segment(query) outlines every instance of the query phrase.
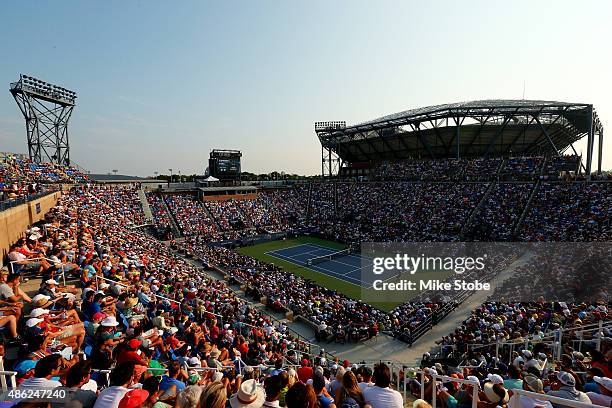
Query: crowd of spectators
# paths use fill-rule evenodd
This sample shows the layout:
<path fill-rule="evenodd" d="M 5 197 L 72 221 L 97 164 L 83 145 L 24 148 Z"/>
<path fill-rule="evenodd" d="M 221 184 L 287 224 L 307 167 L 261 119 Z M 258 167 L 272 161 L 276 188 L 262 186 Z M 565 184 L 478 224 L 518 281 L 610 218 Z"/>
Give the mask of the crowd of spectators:
<path fill-rule="evenodd" d="M 429 407 L 435 397 L 436 406 L 457 407 L 471 407 L 474 402 L 479 407 L 489 407 L 516 408 L 520 407 L 561 408 L 571 401 L 593 406 L 608 407 L 612 402 L 612 383 L 609 357 L 595 350 L 584 353 L 568 348 L 559 360 L 552 359 L 552 352 L 541 343 L 531 349 L 524 349 L 513 352 L 509 362 L 481 353 L 476 353 L 471 365 L 460 368 L 429 360 L 427 354 L 422 363 L 424 375 L 409 379 L 412 393 L 417 397 L 421 396 L 420 387 L 424 387 L 424 399 L 415 400 L 413 407 Z M 468 382 L 433 380 L 437 374 Z M 561 402 L 550 403 L 549 397 L 559 398 Z"/>
<path fill-rule="evenodd" d="M 241 299 L 222 281 L 213 279 L 160 242 L 133 227 L 144 223 L 144 215 L 135 187 L 104 187 L 83 185 L 65 193 L 58 204 L 10 250 L 18 261 L 15 273 L 0 273 L 1 326 L 8 336 L 8 346 L 18 345 L 18 359 L 5 361 L 5 368 L 15 368 L 19 387 L 64 387 L 81 407 L 200 406 L 255 408 L 262 406 L 403 407 L 402 395 L 389 388 L 392 377 L 385 364 L 379 364 L 372 375 L 364 365 L 342 364 L 306 354 L 307 344 Z M 182 231 L 201 215 L 224 230 L 216 214 L 224 215 L 231 230 L 238 219 L 244 228 L 315 228 L 318 232 L 349 243 L 367 240 L 450 241 L 459 239 L 461 229 L 488 189 L 489 183 L 316 183 L 263 193 L 257 202 L 232 200 L 212 211 L 214 221 L 202 203 L 178 195 L 165 198 Z M 556 330 L 611 319 L 604 291 L 589 303 L 489 302 L 477 308 L 461 326 L 439 342 L 445 352 L 459 352 L 476 362 L 473 369 L 454 371 L 448 367 L 426 367 L 430 376 L 438 371 L 474 379 L 480 384 L 479 406 L 506 405 L 514 383 L 528 390 L 596 404 L 610 405 L 610 360 L 588 344 L 591 362 L 570 350 L 554 368 L 545 364 L 553 355 L 536 341 Z M 233 282 L 243 284 L 246 294 L 279 310 L 290 310 L 314 323 L 319 341 L 358 341 L 398 327 L 415 327 L 449 299 L 422 298 L 400 306 L 389 314 L 230 249 L 207 245 L 214 233 L 196 231 L 180 244 L 210 268 L 221 268 Z M 521 238 L 527 241 L 608 241 L 610 230 L 610 186 L 605 183 L 542 183 L 522 226 Z M 498 230 L 487 228 L 489 238 L 507 237 L 521 210 L 516 202 L 528 195 L 527 183 L 497 183 L 484 206 L 489 212 L 501 207 L 506 214 L 490 225 L 504 225 Z M 545 297 L 549 288 L 567 285 L 567 274 L 560 270 L 541 274 L 542 259 L 538 258 L 523 266 L 533 286 L 522 289 L 532 293 L 535 285 Z M 520 343 L 527 339 L 535 345 L 506 364 L 474 349 L 479 343 L 494 347 L 495 341 Z M 471 404 L 471 392 L 451 382 L 435 391 L 442 404 Z M 21 289 L 22 274 L 31 270 L 44 276 L 38 294 L 30 296 Z M 509 281 L 501 286 L 498 295 L 516 299 L 520 290 Z M 74 286 L 59 284 L 62 271 L 75 278 Z M 531 165 L 516 164 L 517 174 L 527 174 Z M 43 255 L 50 260 L 32 262 L 27 259 Z M 609 345 L 609 331 L 597 335 Z M 417 378 L 412 382 L 415 392 L 421 387 Z M 492 217 L 487 211 L 476 220 Z"/>
<path fill-rule="evenodd" d="M 610 241 L 612 230 L 612 183 L 558 182 L 542 182 L 537 193 L 532 202 L 521 228 L 519 238 L 523 241 L 563 241 L 567 242 L 584 241 Z"/>
<path fill-rule="evenodd" d="M 336 291 L 328 289 L 283 270 L 275 265 L 263 262 L 223 247 L 203 245 L 195 239 L 181 244 L 209 268 L 217 267 L 230 278 L 230 282 L 238 283 L 244 286 L 244 290 L 247 295 L 258 301 L 265 296 L 267 304 L 274 310 L 279 311 L 291 310 L 295 316 L 300 316 L 312 322 L 317 328 L 318 336 L 326 340 L 340 342 L 357 341 L 374 336 L 385 327 L 390 328 L 391 320 L 385 313 L 362 302 L 351 299 Z"/>
<path fill-rule="evenodd" d="M 300 218 L 299 214 L 304 207 L 294 206 L 295 201 L 284 201 L 285 193 L 290 196 L 295 190 L 287 190 L 281 194 L 277 191 L 261 191 L 256 198 L 201 201 L 193 195 L 187 194 L 176 194 L 159 196 L 151 193 L 148 199 L 152 208 L 155 225 L 166 226 L 170 221 L 160 200 L 165 200 L 183 235 L 189 237 L 198 236 L 209 242 L 240 239 L 254 236 L 261 233 L 271 233 L 285 231 L 293 227 Z"/>
<path fill-rule="evenodd" d="M 58 183 L 71 184 L 87 182 L 89 180 L 86 174 L 72 166 L 67 166 L 50 163 L 36 163 L 23 156 L 14 154 L 0 154 L 0 202 L 35 194 L 44 191 L 49 188 L 49 185 Z"/>
<path fill-rule="evenodd" d="M 478 355 L 494 354 L 498 342 L 503 345 L 514 343 L 516 347 L 525 348 L 525 340 L 535 344 L 542 343 L 540 347 L 544 346 L 543 340 L 545 336 L 550 336 L 552 332 L 561 328 L 565 329 L 564 336 L 564 344 L 571 344 L 569 328 L 597 323 L 601 320 L 607 321 L 611 320 L 612 316 L 605 301 L 586 303 L 556 302 L 545 302 L 542 296 L 539 300 L 532 302 L 487 302 L 476 308 L 466 320 L 450 334 L 437 341 L 438 345 L 442 346 L 442 354 L 447 355 L 458 352 L 464 358 L 471 359 Z M 508 359 L 509 347 L 498 350 L 498 354 Z M 605 333 L 600 334 L 612 342 L 611 334 L 608 328 Z M 594 337 L 599 336 L 595 330 Z M 553 344 L 550 340 L 547 344 Z M 584 348 L 589 345 L 583 344 Z"/>
<path fill-rule="evenodd" d="M 168 212 L 161 195 L 153 192 L 145 192 L 146 196 L 151 212 L 153 219 L 153 223 L 156 230 L 157 236 L 164 240 L 173 238 L 172 231 L 172 223 L 171 216 Z"/>
<path fill-rule="evenodd" d="M 580 161 L 580 157 L 575 155 L 566 155 L 546 158 L 540 156 L 497 158 L 475 158 L 423 160 L 383 161 L 377 163 L 372 167 L 369 179 L 375 181 L 402 181 L 425 182 L 482 182 L 499 180 L 504 181 L 535 181 L 539 179 L 555 180 L 560 179 L 575 179 L 577 174 Z"/>
<path fill-rule="evenodd" d="M 311 364 L 305 359 L 297 371 L 289 369 L 305 358 L 308 345 L 291 334 L 284 324 L 276 324 L 234 294 L 224 282 L 210 278 L 199 269 L 176 255 L 162 243 L 129 226 L 125 218 L 139 216 L 131 206 L 133 190 L 129 188 L 98 188 L 82 186 L 66 193 L 41 224 L 30 229 L 30 234 L 23 244 L 31 252 L 50 256 L 57 251 L 59 258 L 43 270 L 45 278 L 37 294 L 31 297 L 21 290 L 21 273 L 34 268 L 38 273 L 43 265 L 25 262 L 16 275 L 3 270 L 0 291 L 4 305 L 2 322 L 12 337 L 10 345 L 20 345 L 16 361 L 5 360 L 5 369 L 15 368 L 19 387 L 69 388 L 71 398 L 88 407 L 137 406 L 147 402 L 194 407 L 212 387 L 225 394 L 233 406 L 261 407 L 266 397 L 275 402 L 274 387 L 267 384 L 281 379 L 278 374 L 298 376 L 305 381 L 314 377 L 314 390 L 320 394 L 319 377 L 305 369 Z M 63 269 L 76 279 L 76 285 L 61 285 L 56 279 Z M 257 406 L 241 401 L 258 395 Z M 336 310 L 325 310 L 320 313 L 341 313 Z"/>
<path fill-rule="evenodd" d="M 467 230 L 465 238 L 480 241 L 509 241 L 513 240 L 514 229 L 520 218 L 531 194 L 534 188 L 534 183 L 521 183 L 501 182 L 495 184 L 492 189 L 486 200 L 476 213 L 468 231 Z"/>
<path fill-rule="evenodd" d="M 463 225 L 480 201 L 487 188 L 488 183 L 420 183 L 398 182 L 376 182 L 372 183 L 339 183 L 332 185 L 325 183 L 312 184 L 311 191 L 310 215 L 304 227 L 343 242 L 354 242 L 369 241 L 373 242 L 396 241 L 452 241 L 458 239 Z M 336 196 L 337 203 L 333 204 Z"/>
<path fill-rule="evenodd" d="M 540 176 L 542 172 L 542 167 L 545 160 L 544 157 L 535 156 L 531 157 L 513 157 L 506 160 L 503 167 L 500 172 L 500 179 L 506 181 L 530 181 L 537 180 Z"/>
<path fill-rule="evenodd" d="M 200 235 L 209 240 L 217 240 L 220 236 L 219 232 L 220 230 L 217 224 L 206 209 L 203 203 L 192 195 L 175 194 L 171 195 L 165 195 L 163 198 L 167 204 L 183 235 L 188 236 Z"/>
<path fill-rule="evenodd" d="M 565 155 L 550 158 L 546 161 L 544 169 L 543 178 L 549 180 L 567 179 L 575 176 L 578 172 L 580 164 L 580 157 L 575 155 Z"/>
<path fill-rule="evenodd" d="M 371 179 L 387 181 L 391 180 L 412 181 L 488 181 L 494 180 L 497 173 L 502 162 L 502 159 L 491 159 L 479 158 L 467 159 L 464 158 L 460 159 L 419 160 L 409 161 L 384 161 L 377 163 L 371 172 Z"/>

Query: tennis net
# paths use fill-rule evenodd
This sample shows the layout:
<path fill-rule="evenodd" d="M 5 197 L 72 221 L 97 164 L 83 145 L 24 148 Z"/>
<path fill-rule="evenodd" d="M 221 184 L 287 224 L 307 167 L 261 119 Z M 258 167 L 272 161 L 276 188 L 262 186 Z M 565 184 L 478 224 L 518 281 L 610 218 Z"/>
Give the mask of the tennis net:
<path fill-rule="evenodd" d="M 330 261 L 336 258 L 346 256 L 350 254 L 351 252 L 351 248 L 348 248 L 328 254 L 311 258 L 306 261 L 307 265 L 312 265 L 323 262 L 328 261 Z"/>

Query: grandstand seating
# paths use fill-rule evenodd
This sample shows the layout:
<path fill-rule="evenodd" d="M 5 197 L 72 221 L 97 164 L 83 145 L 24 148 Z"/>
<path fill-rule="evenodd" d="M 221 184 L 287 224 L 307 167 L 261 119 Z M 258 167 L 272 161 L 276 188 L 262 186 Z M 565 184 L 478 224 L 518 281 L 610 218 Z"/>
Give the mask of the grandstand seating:
<path fill-rule="evenodd" d="M 49 185 L 61 183 L 70 184 L 87 182 L 89 179 L 87 175 L 73 166 L 64 166 L 51 163 L 35 163 L 22 155 L 7 153 L 2 153 L 0 156 L 0 202 L 10 200 L 29 195 L 41 192 L 49 188 Z"/>
<path fill-rule="evenodd" d="M 271 309 L 288 310 L 314 324 L 320 341 L 362 341 L 385 331 L 411 343 L 466 297 L 450 298 L 427 292 L 387 313 L 230 249 L 212 245 L 214 241 L 237 238 L 268 231 L 305 230 L 346 242 L 405 240 L 410 241 L 502 240 L 543 241 L 609 241 L 611 232 L 612 182 L 559 181 L 557 175 L 576 163 L 571 159 L 550 162 L 541 158 L 499 160 L 420 164 L 390 178 L 388 166 L 376 182 L 299 183 L 290 188 L 259 191 L 257 199 L 202 202 L 191 195 L 147 193 L 157 231 L 166 231 L 174 219 L 186 238 L 171 245 L 195 256 L 210 268 L 219 268 L 231 282 L 241 283 L 247 296 L 257 300 L 265 297 Z M 41 225 L 45 229 L 39 238 L 33 227 L 26 238 L 13 245 L 9 258 L 33 257 L 41 250 L 53 262 L 32 264 L 52 279 L 63 265 L 70 268 L 84 293 L 79 312 L 75 312 L 76 288 L 48 283 L 41 285 L 41 294 L 65 293 L 51 305 L 44 297 L 36 302 L 14 290 L 29 309 L 53 308 L 52 321 L 31 320 L 35 312 L 23 317 L 12 308 L 5 309 L 0 324 L 7 327 L 10 341 L 29 345 L 18 361 L 38 360 L 49 352 L 41 344 L 46 343 L 52 353 L 68 345 L 84 352 L 95 370 L 125 370 L 122 361 L 148 366 L 150 361 L 163 362 L 172 371 L 184 364 L 190 371 L 184 380 L 210 384 L 213 376 L 197 370 L 226 371 L 226 385 L 234 393 L 238 384 L 227 367 L 256 369 L 260 365 L 292 366 L 306 356 L 305 366 L 315 363 L 336 371 L 339 363 L 306 353 L 311 345 L 238 297 L 225 282 L 211 278 L 144 231 L 133 228 L 146 222 L 136 187 L 81 185 L 67 192 Z M 475 309 L 462 325 L 439 341 L 444 358 L 468 359 L 474 367 L 456 370 L 436 365 L 435 369 L 448 374 L 476 375 L 479 382 L 496 372 L 508 377 L 510 369 L 489 355 L 498 343 L 527 344 L 534 354 L 558 359 L 582 381 L 589 379 L 581 356 L 573 353 L 569 359 L 537 342 L 566 328 L 566 345 L 577 341 L 593 354 L 593 367 L 609 370 L 608 360 L 596 351 L 610 336 L 609 327 L 581 343 L 581 326 L 611 319 L 605 288 L 596 288 L 558 270 L 547 271 L 545 258 L 533 257 L 520 272 L 528 286 L 505 280 L 495 291 L 498 299 L 542 295 L 540 302 L 486 302 Z M 569 278 L 580 285 L 593 302 L 544 302 L 552 288 L 566 285 Z M 31 179 L 54 179 L 35 166 L 17 167 Z M 442 401 L 464 397 L 449 384 L 437 396 Z M 19 383 L 26 386 L 36 372 L 31 369 L 14 374 Z M 496 354 L 516 362 L 513 349 Z M 513 260 L 511 251 L 500 259 L 503 267 Z M 263 370 L 251 375 L 260 380 L 271 375 Z M 408 373 L 404 371 L 394 379 L 398 387 Z M 497 175 L 478 179 L 484 168 Z M 107 385 L 107 379 L 97 372 L 98 385 Z M 78 366 L 76 354 L 65 366 Z M 364 380 L 363 371 L 356 367 L 351 370 Z M 404 383 L 419 388 L 418 378 Z M 109 315 L 102 318 L 94 312 L 99 308 Z M 17 321 L 24 337 L 16 333 Z M 552 379 L 546 386 L 557 387 Z M 551 256 L 567 256 L 562 251 Z"/>

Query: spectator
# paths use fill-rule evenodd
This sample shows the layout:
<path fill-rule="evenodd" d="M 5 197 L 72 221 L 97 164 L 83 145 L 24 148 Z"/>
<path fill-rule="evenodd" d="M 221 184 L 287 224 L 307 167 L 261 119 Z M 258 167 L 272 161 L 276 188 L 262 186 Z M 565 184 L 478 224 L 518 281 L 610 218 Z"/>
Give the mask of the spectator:
<path fill-rule="evenodd" d="M 403 408 L 403 400 L 400 393 L 390 388 L 391 380 L 391 374 L 388 366 L 384 363 L 380 363 L 375 366 L 373 374 L 374 381 L 374 385 L 366 388 L 363 392 L 365 402 L 373 408 Z"/>
<path fill-rule="evenodd" d="M 114 408 L 118 407 L 123 398 L 128 392 L 130 387 L 138 381 L 136 377 L 135 364 L 132 362 L 125 362 L 125 363 L 118 365 L 111 371 L 110 378 L 110 386 L 102 391 L 99 395 L 94 405 L 94 408 Z"/>

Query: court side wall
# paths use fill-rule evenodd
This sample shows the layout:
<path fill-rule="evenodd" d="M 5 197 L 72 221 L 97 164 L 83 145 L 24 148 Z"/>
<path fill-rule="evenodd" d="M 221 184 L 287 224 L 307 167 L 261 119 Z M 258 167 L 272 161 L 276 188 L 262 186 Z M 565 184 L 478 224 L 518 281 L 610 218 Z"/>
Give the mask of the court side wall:
<path fill-rule="evenodd" d="M 26 229 L 32 224 L 43 219 L 46 213 L 53 207 L 54 207 L 61 196 L 61 192 L 56 192 L 45 196 L 0 212 L 0 250 L 2 254 L 0 261 L 0 265 L 3 265 L 10 246 L 13 243 L 23 236 Z"/>

